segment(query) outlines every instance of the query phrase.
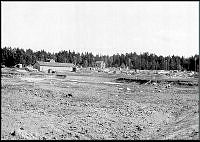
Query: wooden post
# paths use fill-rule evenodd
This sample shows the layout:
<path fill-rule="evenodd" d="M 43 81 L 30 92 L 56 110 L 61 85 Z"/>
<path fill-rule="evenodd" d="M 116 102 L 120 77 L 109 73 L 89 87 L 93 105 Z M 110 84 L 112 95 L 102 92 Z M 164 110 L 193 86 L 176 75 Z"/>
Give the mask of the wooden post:
<path fill-rule="evenodd" d="M 195 58 L 195 70 L 194 70 L 196 74 L 196 56 Z"/>

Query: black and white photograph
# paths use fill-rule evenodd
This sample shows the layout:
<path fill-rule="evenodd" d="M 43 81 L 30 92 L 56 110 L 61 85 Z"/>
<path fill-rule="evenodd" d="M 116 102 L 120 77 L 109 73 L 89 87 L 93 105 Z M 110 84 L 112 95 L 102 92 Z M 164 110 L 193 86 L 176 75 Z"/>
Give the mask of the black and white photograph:
<path fill-rule="evenodd" d="M 199 1 L 194 1 L 1 1 L 1 140 L 199 140 L 199 135 L 199 17 Z"/>

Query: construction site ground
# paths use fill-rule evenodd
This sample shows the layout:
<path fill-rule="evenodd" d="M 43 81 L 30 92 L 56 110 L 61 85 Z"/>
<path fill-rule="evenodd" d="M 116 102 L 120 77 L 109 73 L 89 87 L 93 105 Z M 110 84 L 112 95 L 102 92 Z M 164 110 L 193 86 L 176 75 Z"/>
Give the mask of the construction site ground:
<path fill-rule="evenodd" d="M 84 140 L 96 139 L 129 140 L 152 140 L 175 139 L 199 139 L 199 112 L 198 108 L 199 102 L 199 91 L 197 85 L 185 85 L 171 84 L 169 87 L 167 82 L 141 84 L 137 82 L 115 81 L 120 77 L 114 76 L 110 76 L 102 74 L 98 77 L 98 73 L 90 75 L 86 75 L 78 73 L 70 73 L 65 76 L 57 76 L 54 74 L 46 75 L 48 74 L 22 74 L 24 75 L 5 74 L 1 76 L 1 139 L 8 140 L 34 139 L 39 140 L 75 140 L 79 139 Z"/>

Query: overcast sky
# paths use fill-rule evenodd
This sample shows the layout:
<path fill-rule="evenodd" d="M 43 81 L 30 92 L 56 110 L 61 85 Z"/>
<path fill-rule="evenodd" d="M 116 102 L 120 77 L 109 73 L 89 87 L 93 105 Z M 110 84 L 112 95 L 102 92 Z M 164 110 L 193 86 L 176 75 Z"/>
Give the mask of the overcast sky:
<path fill-rule="evenodd" d="M 176 55 L 188 57 L 199 53 L 199 2 L 1 2 L 2 10 L 1 21 L 2 29 L 1 46 L 6 46 L 17 47 L 25 49 L 31 48 L 34 52 L 43 49 L 48 52 L 57 52 L 63 50 L 69 50 L 77 52 L 91 52 L 95 54 L 108 55 L 135 52 L 138 54 L 145 52 L 153 53 L 164 56 L 171 55 Z"/>

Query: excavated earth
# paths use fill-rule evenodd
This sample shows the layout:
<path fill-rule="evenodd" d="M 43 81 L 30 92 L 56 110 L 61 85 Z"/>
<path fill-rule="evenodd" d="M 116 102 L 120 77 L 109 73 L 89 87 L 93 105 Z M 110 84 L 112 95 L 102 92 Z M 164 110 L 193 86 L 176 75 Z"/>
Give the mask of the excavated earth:
<path fill-rule="evenodd" d="M 132 140 L 150 140 L 177 139 L 199 139 L 199 112 L 198 108 L 199 100 L 199 93 L 198 86 L 184 86 L 172 85 L 167 88 L 165 83 L 159 84 L 138 84 L 134 82 L 126 83 L 117 83 L 114 78 L 75 75 L 68 75 L 64 78 L 53 75 L 39 76 L 30 75 L 20 76 L 1 76 L 1 140 L 19 140 L 23 139 L 38 140 L 74 140 L 78 139 L 85 140 L 95 139 Z"/>

